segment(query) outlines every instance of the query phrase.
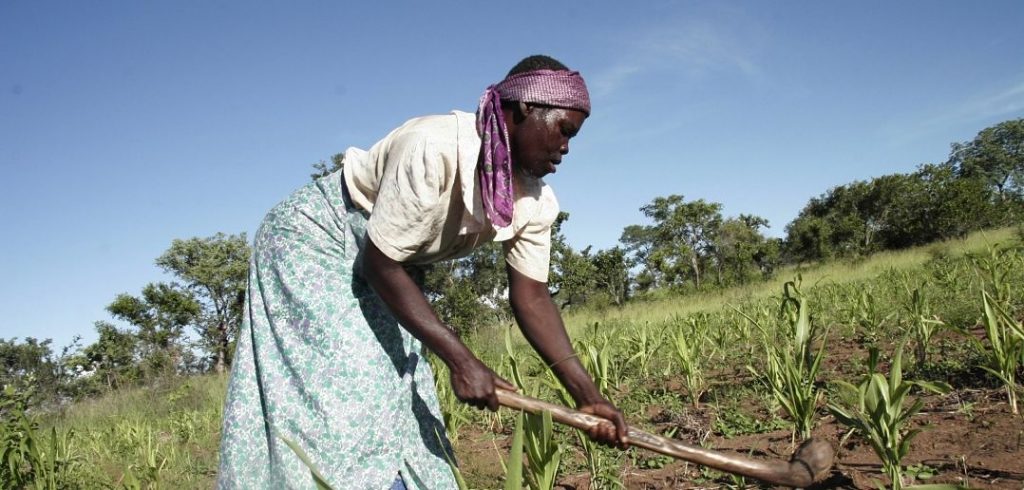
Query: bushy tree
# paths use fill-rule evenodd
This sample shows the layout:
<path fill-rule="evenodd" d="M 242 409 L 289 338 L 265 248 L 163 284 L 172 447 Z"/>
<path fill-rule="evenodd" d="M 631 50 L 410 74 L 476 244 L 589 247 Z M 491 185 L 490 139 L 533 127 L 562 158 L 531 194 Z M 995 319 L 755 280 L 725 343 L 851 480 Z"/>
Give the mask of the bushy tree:
<path fill-rule="evenodd" d="M 0 338 L 0 389 L 6 386 L 13 386 L 19 389 L 30 383 L 33 388 L 30 404 L 35 405 L 46 399 L 57 396 L 60 390 L 60 365 L 51 348 L 52 340 L 46 339 L 41 341 L 30 336 L 19 342 L 16 337 L 9 340 Z"/>
<path fill-rule="evenodd" d="M 921 165 L 914 173 L 889 175 L 838 186 L 811 200 L 795 220 L 787 226 L 786 252 L 791 260 L 800 261 L 869 254 L 881 250 L 897 249 L 964 235 L 971 231 L 1018 222 L 1024 204 L 1024 119 L 1004 122 L 981 131 L 973 141 L 953 144 L 949 159 L 945 163 Z"/>
<path fill-rule="evenodd" d="M 440 263 L 410 267 L 411 274 L 421 286 L 442 321 L 458 331 L 463 332 L 510 318 L 510 314 L 506 292 L 504 252 L 500 243 L 490 242 L 476 249 L 465 257 Z"/>
<path fill-rule="evenodd" d="M 137 328 L 135 336 L 139 340 L 140 357 L 147 375 L 154 376 L 173 374 L 179 370 L 184 353 L 182 341 L 185 327 L 196 324 L 201 316 L 201 307 L 190 292 L 173 284 L 161 283 L 151 283 L 144 287 L 140 298 L 126 293 L 121 294 L 106 308 L 114 317 L 128 323 Z"/>
<path fill-rule="evenodd" d="M 194 318 L 190 318 L 200 339 L 200 345 L 210 355 L 213 371 L 223 372 L 230 366 L 234 343 L 242 317 L 251 249 L 244 233 L 237 235 L 218 234 L 205 238 L 175 239 L 169 249 L 156 260 L 156 264 L 166 271 L 172 273 L 184 284 L 183 289 L 191 295 L 191 299 L 199 308 Z"/>
<path fill-rule="evenodd" d="M 614 247 L 607 250 L 601 250 L 591 256 L 590 260 L 594 268 L 594 287 L 599 291 L 607 293 L 614 304 L 620 306 L 628 300 L 630 291 L 629 262 L 627 255 L 624 249 L 620 247 Z"/>
<path fill-rule="evenodd" d="M 561 308 L 583 304 L 594 290 L 595 286 L 595 268 L 589 257 L 590 247 L 578 252 L 569 245 L 562 228 L 569 217 L 568 213 L 561 211 L 552 227 L 551 236 L 552 245 L 551 250 L 551 269 L 548 283 L 554 298 Z"/>
<path fill-rule="evenodd" d="M 330 163 L 323 160 L 321 160 L 313 164 L 314 172 L 310 175 L 313 180 L 323 177 L 344 168 L 344 153 L 338 153 L 331 156 Z"/>
<path fill-rule="evenodd" d="M 138 336 L 127 330 L 122 330 L 107 322 L 99 321 L 94 324 L 98 337 L 96 341 L 69 358 L 68 363 L 78 375 L 73 383 L 79 386 L 74 390 L 79 393 L 95 393 L 132 384 L 142 378 L 142 370 L 138 350 Z"/>
<path fill-rule="evenodd" d="M 760 216 L 742 214 L 737 217 L 724 219 L 716 233 L 713 244 L 714 263 L 718 286 L 745 283 L 772 272 L 778 257 L 777 246 L 762 234 L 761 227 L 768 227 L 768 221 Z"/>
<path fill-rule="evenodd" d="M 953 144 L 949 162 L 956 166 L 960 176 L 980 179 L 992 188 L 999 203 L 1006 203 L 1010 201 L 1019 201 L 1024 194 L 1024 119 L 1016 119 L 1003 122 L 983 130 L 970 142 Z"/>

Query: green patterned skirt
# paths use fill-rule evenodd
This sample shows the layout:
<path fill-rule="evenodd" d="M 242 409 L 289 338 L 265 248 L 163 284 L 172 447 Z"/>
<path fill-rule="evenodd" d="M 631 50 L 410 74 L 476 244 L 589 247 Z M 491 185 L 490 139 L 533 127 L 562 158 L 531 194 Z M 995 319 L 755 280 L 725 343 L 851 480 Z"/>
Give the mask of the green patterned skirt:
<path fill-rule="evenodd" d="M 389 489 L 399 472 L 410 489 L 455 489 L 455 481 L 447 463 L 451 455 L 439 408 L 431 370 L 420 342 L 401 327 L 371 288 L 356 273 L 365 236 L 366 216 L 348 200 L 340 170 L 303 187 L 269 211 L 255 237 L 244 319 L 240 329 L 223 418 L 218 489 L 317 488 L 309 469 L 284 440 L 300 447 L 312 465 L 334 489 Z"/>

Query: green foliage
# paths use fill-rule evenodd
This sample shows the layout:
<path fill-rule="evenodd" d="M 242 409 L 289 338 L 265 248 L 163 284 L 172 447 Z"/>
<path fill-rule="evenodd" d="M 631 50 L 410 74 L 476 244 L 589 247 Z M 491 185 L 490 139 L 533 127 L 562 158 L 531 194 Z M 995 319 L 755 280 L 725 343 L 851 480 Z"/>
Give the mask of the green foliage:
<path fill-rule="evenodd" d="M 1003 122 L 982 130 L 972 142 L 954 144 L 951 153 L 950 161 L 957 164 L 961 176 L 978 178 L 995 189 L 1000 203 L 1007 204 L 1007 201 L 1019 200 L 1024 194 L 1024 119 L 1016 119 Z"/>
<path fill-rule="evenodd" d="M 75 486 L 84 479 L 78 474 L 82 466 L 82 458 L 71 442 L 73 431 L 59 432 L 53 427 L 48 431 L 42 430 L 37 419 L 28 412 L 33 392 L 31 385 L 32 378 L 27 378 L 28 384 L 20 388 L 7 384 L 0 393 L 0 489 L 29 488 L 53 490 Z"/>
<path fill-rule="evenodd" d="M 877 348 L 872 348 L 869 355 L 868 372 L 857 385 L 840 380 L 834 382 L 854 401 L 851 408 L 835 403 L 829 403 L 829 410 L 841 423 L 853 429 L 862 437 L 866 439 L 882 462 L 884 472 L 891 480 L 893 489 L 897 490 L 903 487 L 901 460 L 909 453 L 911 441 L 922 429 L 907 430 L 906 426 L 912 416 L 920 411 L 924 404 L 923 400 L 917 399 L 908 407 L 905 402 L 912 388 L 916 387 L 936 393 L 947 393 L 951 388 L 946 384 L 904 380 L 902 376 L 902 347 L 897 351 L 891 364 L 888 379 L 878 371 L 879 354 Z"/>
<path fill-rule="evenodd" d="M 563 445 L 556 439 L 551 414 L 545 411 L 540 415 L 523 413 L 521 421 L 523 426 L 528 467 L 526 478 L 530 490 L 553 490 L 556 482 L 564 449 Z"/>
<path fill-rule="evenodd" d="M 793 426 L 782 419 L 774 418 L 768 421 L 764 421 L 746 414 L 738 409 L 731 407 L 718 410 L 713 426 L 714 431 L 727 438 L 730 438 L 742 435 L 763 433 L 786 428 L 790 428 Z"/>
<path fill-rule="evenodd" d="M 470 421 L 471 407 L 457 399 L 452 389 L 448 368 L 437 356 L 430 354 L 428 359 L 434 375 L 435 386 L 448 438 L 452 445 L 458 445 L 460 431 L 463 425 Z"/>
<path fill-rule="evenodd" d="M 587 247 L 580 251 L 575 251 L 568 243 L 562 229 L 569 217 L 568 213 L 560 212 L 552 228 L 551 273 L 549 279 L 549 287 L 554 291 L 553 296 L 563 309 L 571 306 L 576 307 L 592 303 L 595 299 L 604 298 L 606 302 L 621 306 L 628 299 L 630 282 L 629 275 L 630 263 L 624 250 L 618 247 L 592 252 L 592 247 Z"/>
<path fill-rule="evenodd" d="M 185 327 L 198 321 L 200 313 L 200 306 L 189 292 L 173 284 L 161 283 L 151 283 L 144 287 L 141 298 L 122 293 L 106 308 L 113 316 L 136 327 L 140 360 L 143 373 L 149 377 L 156 377 L 173 375 L 183 368 L 182 363 L 185 348 L 182 344 Z"/>
<path fill-rule="evenodd" d="M 768 225 L 767 220 L 757 216 L 743 214 L 735 218 L 723 218 L 720 203 L 708 202 L 702 199 L 688 202 L 680 194 L 666 197 L 659 197 L 641 208 L 644 215 L 653 220 L 654 224 L 648 226 L 632 225 L 624 229 L 620 239 L 634 264 L 643 264 L 643 269 L 636 277 L 637 287 L 642 290 L 652 287 L 681 287 L 690 282 L 695 290 L 700 290 L 708 284 L 707 275 L 713 272 L 716 288 L 732 284 L 742 284 L 772 273 L 778 262 L 779 246 L 777 241 L 768 239 L 761 234 L 761 228 Z"/>
<path fill-rule="evenodd" d="M 908 174 L 894 174 L 834 187 L 818 197 L 811 199 L 796 219 L 787 226 L 786 250 L 791 260 L 803 261 L 862 255 L 881 250 L 898 249 L 964 235 L 973 231 L 1017 222 L 1024 203 L 1024 118 L 1005 122 L 981 131 L 973 142 L 954 144 L 948 161 L 941 164 L 927 164 Z"/>
<path fill-rule="evenodd" d="M 524 424 L 524 412 L 519 412 L 516 419 L 515 428 L 513 434 L 508 461 L 505 466 L 506 470 L 506 474 L 504 490 L 522 490 L 524 485 L 523 468 L 523 455 L 524 435 L 525 431 Z"/>
<path fill-rule="evenodd" d="M 78 373 L 92 372 L 91 376 L 78 378 L 74 383 L 78 386 L 77 393 L 96 393 L 130 385 L 141 378 L 142 368 L 136 356 L 138 340 L 136 336 L 130 332 L 119 329 L 107 322 L 96 322 L 95 327 L 98 334 L 98 339 L 79 353 L 70 357 L 67 363 Z"/>
<path fill-rule="evenodd" d="M 700 398 L 709 386 L 705 374 L 705 368 L 713 359 L 715 352 L 715 348 L 711 343 L 708 336 L 709 324 L 706 315 L 689 318 L 676 329 L 674 335 L 674 353 L 685 382 L 691 402 L 695 408 L 699 406 Z"/>
<path fill-rule="evenodd" d="M 925 365 L 928 359 L 928 348 L 935 333 L 945 324 L 932 313 L 925 287 L 926 283 L 912 290 L 907 286 L 910 297 L 904 307 L 910 318 L 910 332 L 915 341 L 915 354 L 918 367 Z"/>
<path fill-rule="evenodd" d="M 344 153 L 338 153 L 331 156 L 330 160 L 330 164 L 322 159 L 312 165 L 314 172 L 309 176 L 314 180 L 326 176 L 339 170 L 342 170 L 344 166 Z"/>
<path fill-rule="evenodd" d="M 629 347 L 629 351 L 633 353 L 630 356 L 625 362 L 626 365 L 636 364 L 638 368 L 637 374 L 642 378 L 646 379 L 650 375 L 649 368 L 657 353 L 665 341 L 665 330 L 655 330 L 646 325 L 637 325 L 623 338 Z"/>
<path fill-rule="evenodd" d="M 817 385 L 817 378 L 826 347 L 824 335 L 811 317 L 808 298 L 800 291 L 800 278 L 785 284 L 780 313 L 783 321 L 779 329 L 771 330 L 750 316 L 746 316 L 762 332 L 762 345 L 767 355 L 765 366 L 761 372 L 748 364 L 747 369 L 762 381 L 795 424 L 796 430 L 803 439 L 809 438 L 814 425 L 816 409 L 824 394 Z M 817 352 L 813 352 L 813 343 L 820 340 L 820 345 Z"/>
<path fill-rule="evenodd" d="M 983 324 L 989 345 L 987 350 L 975 337 L 969 337 L 979 346 L 979 350 L 985 353 L 986 363 L 982 368 L 1002 381 L 1013 414 L 1018 414 L 1017 393 L 1020 389 L 1016 379 L 1017 373 L 1024 359 L 1024 325 L 1008 313 L 1006 309 L 991 297 L 988 292 L 983 292 L 984 318 Z"/>
<path fill-rule="evenodd" d="M 62 360 L 54 356 L 51 347 L 52 341 L 48 339 L 41 341 L 32 337 L 27 337 L 21 343 L 15 338 L 8 340 L 0 338 L 0 386 L 20 385 L 26 380 L 31 379 L 34 389 L 32 390 L 33 398 L 28 405 L 37 405 L 54 398 L 58 396 L 62 390 L 61 384 L 64 376 Z"/>
<path fill-rule="evenodd" d="M 0 395 L 0 444 L 0 485 L 4 488 L 20 488 L 26 486 L 36 478 L 35 472 L 39 469 L 39 443 L 36 433 L 39 425 L 27 415 L 27 410 L 31 392 L 26 389 L 18 390 L 12 385 L 6 385 Z"/>
<path fill-rule="evenodd" d="M 422 284 L 423 290 L 441 319 L 460 333 L 471 332 L 483 326 L 506 323 L 511 317 L 508 301 L 504 294 L 506 288 L 504 255 L 500 243 L 492 242 L 476 249 L 468 256 L 448 262 L 415 267 L 412 273 Z"/>
<path fill-rule="evenodd" d="M 232 235 L 218 234 L 205 238 L 175 239 L 169 249 L 156 260 L 156 264 L 165 271 L 171 273 L 184 283 L 184 289 L 191 293 L 190 301 L 196 305 L 195 318 L 189 318 L 200 338 L 202 348 L 210 353 L 212 368 L 217 372 L 223 372 L 230 366 L 234 343 L 241 320 L 250 258 L 252 252 L 245 234 Z"/>

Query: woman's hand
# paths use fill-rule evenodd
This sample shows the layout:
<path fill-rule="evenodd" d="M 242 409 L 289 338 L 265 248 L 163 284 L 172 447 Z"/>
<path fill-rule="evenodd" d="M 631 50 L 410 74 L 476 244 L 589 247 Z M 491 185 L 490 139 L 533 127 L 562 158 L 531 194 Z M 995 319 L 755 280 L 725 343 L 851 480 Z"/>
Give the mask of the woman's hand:
<path fill-rule="evenodd" d="M 601 423 L 588 430 L 588 434 L 591 439 L 607 446 L 612 446 L 621 449 L 626 449 L 629 443 L 627 434 L 628 430 L 624 417 L 620 410 L 605 399 L 597 402 L 580 406 L 579 411 L 606 419 L 608 422 Z"/>
<path fill-rule="evenodd" d="M 478 359 L 473 357 L 450 365 L 450 378 L 453 391 L 457 398 L 463 402 L 480 409 L 486 408 L 492 411 L 496 411 L 499 405 L 495 389 L 500 388 L 516 392 L 516 387 L 506 380 L 500 377 Z"/>

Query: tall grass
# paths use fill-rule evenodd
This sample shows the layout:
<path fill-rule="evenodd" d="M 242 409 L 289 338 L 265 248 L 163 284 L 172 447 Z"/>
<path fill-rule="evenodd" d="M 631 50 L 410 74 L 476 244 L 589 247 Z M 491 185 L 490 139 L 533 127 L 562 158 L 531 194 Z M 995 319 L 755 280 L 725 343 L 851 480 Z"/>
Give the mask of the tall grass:
<path fill-rule="evenodd" d="M 582 363 L 593 373 L 603 393 L 641 424 L 647 407 L 655 403 L 675 413 L 688 411 L 678 394 L 650 387 L 664 384 L 666 370 L 676 380 L 683 379 L 680 355 L 701 344 L 701 352 L 688 354 L 691 364 L 715 351 L 714 369 L 703 369 L 688 391 L 693 402 L 705 389 L 709 398 L 749 396 L 775 401 L 772 387 L 752 382 L 742 366 L 752 363 L 765 375 L 773 352 L 785 344 L 794 367 L 791 385 L 805 390 L 793 405 L 803 407 L 791 416 L 801 424 L 800 433 L 808 432 L 821 405 L 819 386 L 851 376 L 849 366 L 821 366 L 822 345 L 808 328 L 821 327 L 865 346 L 894 344 L 910 328 L 931 327 L 930 323 L 914 324 L 923 318 L 964 329 L 988 321 L 997 328 L 1001 345 L 1011 345 L 1023 309 L 1019 292 L 1024 285 L 1024 261 L 1018 253 L 999 256 L 1001 267 L 987 267 L 989 244 L 1013 242 L 1012 230 L 1003 230 L 912 250 L 879 254 L 862 260 L 800 266 L 779 271 L 780 277 L 803 276 L 803 286 L 779 298 L 780 280 L 767 281 L 717 292 L 663 297 L 612 308 L 571 312 L 566 319 Z M 72 405 L 63 412 L 28 420 L 31 431 L 20 431 L 14 422 L 6 432 L 10 458 L 27 463 L 18 469 L 27 488 L 210 488 L 215 480 L 221 411 L 227 376 L 200 376 L 152 387 L 120 390 Z M 560 473 L 589 472 L 592 488 L 621 486 L 625 458 L 620 452 L 598 446 L 579 432 L 552 427 L 542 417 L 518 424 L 526 472 L 519 481 L 545 489 Z M 507 366 L 510 377 L 532 394 L 571 405 L 572 400 L 519 333 L 505 325 L 479 329 L 466 342 L 491 367 Z M 495 414 L 470 409 L 445 393 L 448 379 L 440 368 L 438 388 L 450 438 L 457 441 L 468 425 L 503 431 L 507 410 Z M 1002 371 L 993 360 L 993 342 L 987 339 L 970 346 L 975 357 L 952 359 L 976 371 L 985 366 L 994 374 Z M 472 488 L 495 488 L 494 478 L 465 474 Z M 463 443 L 456 448 L 462 458 L 493 458 Z M 37 450 L 20 452 L 22 435 L 31 433 Z M 907 284 L 927 284 L 927 295 L 908 296 Z M 779 397 L 764 426 L 778 422 L 777 409 L 789 402 Z M 657 467 L 663 463 L 630 455 L 637 467 Z M 786 378 L 785 361 L 778 355 L 777 379 Z M 928 346 L 928 332 L 921 332 L 920 345 Z M 730 372 L 735 375 L 727 381 L 714 378 Z M 755 320 L 749 323 L 737 310 Z"/>
<path fill-rule="evenodd" d="M 1010 242 L 1016 238 L 1016 230 L 1012 227 L 976 233 L 961 239 L 955 239 L 906 250 L 880 252 L 865 258 L 803 264 L 779 268 L 776 272 L 776 277 L 788 278 L 801 274 L 805 284 L 813 288 L 818 285 L 855 283 L 870 280 L 887 271 L 894 270 L 898 271 L 919 269 L 937 253 L 946 253 L 955 255 L 986 250 L 991 244 Z M 572 311 L 565 315 L 565 323 L 571 335 L 576 336 L 595 322 L 629 322 L 659 324 L 677 316 L 684 317 L 694 313 L 717 311 L 725 308 L 729 305 L 767 299 L 777 294 L 780 280 L 769 279 L 722 290 L 688 294 L 683 296 L 669 295 L 645 301 L 631 302 L 620 308 L 583 309 L 578 311 Z"/>

